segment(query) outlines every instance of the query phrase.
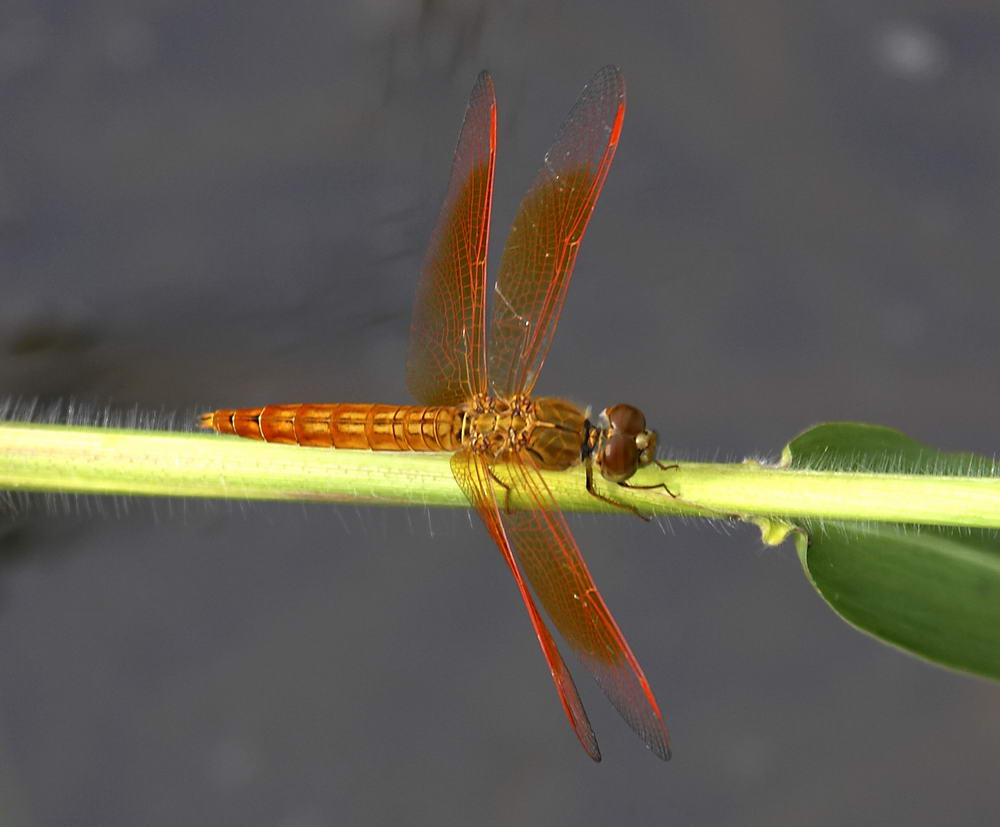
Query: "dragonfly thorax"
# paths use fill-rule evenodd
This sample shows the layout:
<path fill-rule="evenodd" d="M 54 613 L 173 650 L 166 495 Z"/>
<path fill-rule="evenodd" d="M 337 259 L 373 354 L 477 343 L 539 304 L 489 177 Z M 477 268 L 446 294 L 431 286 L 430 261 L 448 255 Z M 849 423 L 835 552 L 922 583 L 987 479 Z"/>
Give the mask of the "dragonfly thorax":
<path fill-rule="evenodd" d="M 462 431 L 462 442 L 472 450 L 499 457 L 508 452 L 527 452 L 538 468 L 545 470 L 565 470 L 580 462 L 589 431 L 585 415 L 576 405 L 558 398 L 532 398 L 525 396 L 515 396 L 509 398 L 495 397 L 479 398 L 471 408 L 466 411 Z"/>

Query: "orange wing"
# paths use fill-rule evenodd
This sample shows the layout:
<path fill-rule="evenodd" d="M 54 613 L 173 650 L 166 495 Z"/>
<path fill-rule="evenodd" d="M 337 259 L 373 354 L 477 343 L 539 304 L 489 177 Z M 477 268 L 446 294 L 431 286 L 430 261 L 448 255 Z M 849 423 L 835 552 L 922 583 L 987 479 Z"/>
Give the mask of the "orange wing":
<path fill-rule="evenodd" d="M 484 455 L 463 451 L 452 455 L 451 468 L 454 476 L 470 502 L 474 505 L 500 550 L 513 575 L 546 660 L 566 715 L 583 748 L 594 761 L 601 761 L 601 756 L 595 736 L 572 677 L 561 656 L 552 636 L 541 617 L 529 592 L 515 560 L 500 515 L 493 486 L 494 482 Z"/>
<path fill-rule="evenodd" d="M 549 349 L 565 298 L 579 246 L 609 169 L 619 139 L 625 108 L 625 83 L 619 68 L 607 65 L 585 87 L 545 157 L 544 164 L 519 207 L 501 260 L 500 273 L 495 287 L 490 344 L 490 378 L 496 395 L 507 396 L 522 392 L 530 394 Z"/>
<path fill-rule="evenodd" d="M 581 660 L 627 723 L 653 753 L 666 761 L 670 758 L 669 736 L 661 712 L 642 669 L 599 593 L 565 520 L 543 479 L 522 451 L 506 457 L 504 468 L 514 488 L 532 498 L 536 509 L 507 512 L 503 517 L 506 534 L 535 593 L 562 636 Z"/>
<path fill-rule="evenodd" d="M 419 281 L 412 321 L 407 374 L 408 385 L 415 400 L 426 405 L 457 405 L 486 390 L 485 301 L 486 265 L 494 173 L 496 138 L 496 105 L 494 87 L 488 72 L 481 72 L 472 91 L 454 157 L 450 182 Z"/>

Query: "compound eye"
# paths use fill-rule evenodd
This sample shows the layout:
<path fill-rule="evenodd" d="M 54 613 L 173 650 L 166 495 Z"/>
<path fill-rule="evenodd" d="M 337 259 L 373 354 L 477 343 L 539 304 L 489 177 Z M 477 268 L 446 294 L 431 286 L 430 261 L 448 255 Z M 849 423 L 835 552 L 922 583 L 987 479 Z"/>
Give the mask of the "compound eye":
<path fill-rule="evenodd" d="M 627 404 L 617 404 L 604 411 L 612 427 L 617 432 L 634 436 L 638 435 L 646 429 L 645 417 L 639 409 Z"/>
<path fill-rule="evenodd" d="M 602 475 L 607 479 L 613 482 L 622 482 L 633 476 L 639 465 L 639 450 L 636 445 L 634 437 L 620 434 L 611 437 L 606 441 L 603 447 L 600 466 Z"/>

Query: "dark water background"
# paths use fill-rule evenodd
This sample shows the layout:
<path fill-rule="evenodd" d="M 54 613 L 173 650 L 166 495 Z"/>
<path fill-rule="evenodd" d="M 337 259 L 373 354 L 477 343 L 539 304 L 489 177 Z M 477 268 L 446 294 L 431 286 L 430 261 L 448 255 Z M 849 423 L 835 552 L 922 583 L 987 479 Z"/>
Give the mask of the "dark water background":
<path fill-rule="evenodd" d="M 403 365 L 414 282 L 444 188 L 466 97 L 479 68 L 493 70 L 501 106 L 494 255 L 547 145 L 585 81 L 605 62 L 623 66 L 630 102 L 619 153 L 582 249 L 569 302 L 539 389 L 600 406 L 625 399 L 646 409 L 673 456 L 697 459 L 774 455 L 793 434 L 818 420 L 853 419 L 892 425 L 941 448 L 996 453 L 998 441 L 997 309 L 1000 303 L 1000 4 L 957 2 L 640 3 L 264 2 L 7 0 L 0 20 L 0 394 L 65 398 L 189 414 L 208 407 L 293 401 L 407 401 Z M 38 507 L 10 523 L 0 544 L 0 807 L 4 825 L 637 824 L 987 823 L 999 813 L 1000 695 L 996 686 L 931 668 L 855 632 L 830 612 L 806 584 L 790 547 L 765 550 L 754 532 L 675 523 L 664 533 L 635 519 L 583 517 L 572 520 L 595 576 L 666 708 L 676 755 L 666 767 L 648 755 L 585 676 L 579 678 L 606 760 L 592 767 L 566 725 L 513 584 L 482 529 L 462 512 L 157 502 L 103 504 L 107 520 Z"/>

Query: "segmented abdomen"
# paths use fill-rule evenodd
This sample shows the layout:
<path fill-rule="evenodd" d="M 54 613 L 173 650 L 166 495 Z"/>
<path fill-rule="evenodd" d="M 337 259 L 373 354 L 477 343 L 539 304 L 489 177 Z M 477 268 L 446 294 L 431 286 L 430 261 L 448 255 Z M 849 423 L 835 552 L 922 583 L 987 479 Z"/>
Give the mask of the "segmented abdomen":
<path fill-rule="evenodd" d="M 296 444 L 300 446 L 363 450 L 418 451 L 454 451 L 460 448 L 463 410 L 452 407 L 433 407 L 346 403 L 342 404 L 306 404 L 272 405 L 259 408 L 237 409 L 223 409 L 201 415 L 200 425 L 221 433 L 270 442 Z"/>

